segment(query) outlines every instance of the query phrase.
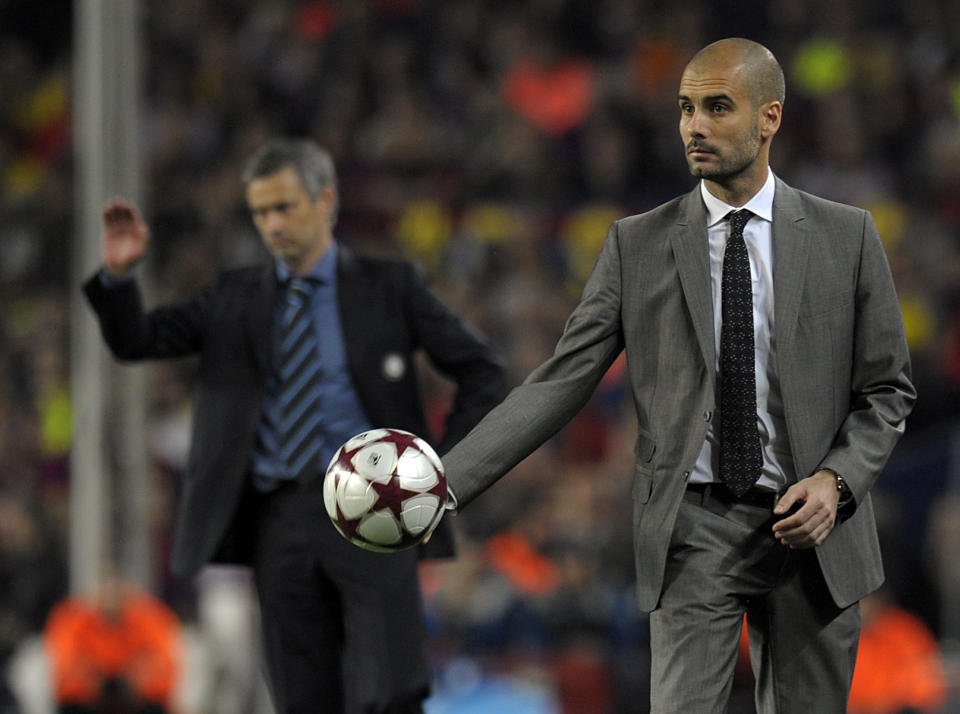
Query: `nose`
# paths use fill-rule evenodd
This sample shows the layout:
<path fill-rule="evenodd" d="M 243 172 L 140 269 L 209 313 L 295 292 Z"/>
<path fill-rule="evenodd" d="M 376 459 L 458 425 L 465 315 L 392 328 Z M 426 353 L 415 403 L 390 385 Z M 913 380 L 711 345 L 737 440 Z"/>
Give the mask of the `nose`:
<path fill-rule="evenodd" d="M 686 130 L 689 135 L 699 137 L 705 136 L 705 125 L 702 114 L 701 112 L 694 110 L 689 114 L 684 115 L 684 122 Z"/>
<path fill-rule="evenodd" d="M 271 233 L 282 229 L 284 224 L 284 216 L 282 212 L 277 210 L 270 210 L 263 216 L 263 228 L 266 233 Z"/>

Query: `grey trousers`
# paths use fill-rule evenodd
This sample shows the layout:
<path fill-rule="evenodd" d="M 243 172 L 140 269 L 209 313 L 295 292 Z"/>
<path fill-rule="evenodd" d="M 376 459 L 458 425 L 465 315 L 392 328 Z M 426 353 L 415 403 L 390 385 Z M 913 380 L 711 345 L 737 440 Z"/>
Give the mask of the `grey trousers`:
<path fill-rule="evenodd" d="M 753 505 L 724 503 L 689 491 L 681 504 L 670 547 L 662 596 L 657 609 L 650 614 L 652 660 L 651 685 L 651 714 L 724 714 L 731 691 L 745 613 L 748 625 L 751 663 L 757 683 L 755 699 L 759 714 L 842 714 L 845 710 L 853 674 L 860 629 L 859 605 L 839 609 L 830 598 L 813 550 L 791 550 L 778 543 L 772 536 L 773 515 L 769 509 Z"/>

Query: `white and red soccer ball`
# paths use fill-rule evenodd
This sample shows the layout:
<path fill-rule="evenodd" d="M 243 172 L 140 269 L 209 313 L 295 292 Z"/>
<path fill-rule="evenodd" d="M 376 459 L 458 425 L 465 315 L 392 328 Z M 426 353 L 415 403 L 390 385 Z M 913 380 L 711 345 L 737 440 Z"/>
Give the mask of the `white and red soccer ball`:
<path fill-rule="evenodd" d="M 350 541 L 369 550 L 389 552 L 404 549 L 420 543 L 439 523 L 448 499 L 446 479 L 441 461 L 430 445 L 414 434 L 399 429 L 386 428 L 372 430 L 356 435 L 341 446 L 332 459 L 325 475 L 323 493 L 326 510 L 337 530 Z"/>

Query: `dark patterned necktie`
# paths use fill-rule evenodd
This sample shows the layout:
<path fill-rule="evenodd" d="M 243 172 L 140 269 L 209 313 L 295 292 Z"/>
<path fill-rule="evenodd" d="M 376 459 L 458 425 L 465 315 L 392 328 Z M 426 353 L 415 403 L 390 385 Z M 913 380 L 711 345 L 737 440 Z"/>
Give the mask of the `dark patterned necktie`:
<path fill-rule="evenodd" d="M 752 214 L 747 209 L 729 213 L 730 233 L 725 253 L 722 272 L 722 319 L 720 359 L 720 480 L 739 497 L 759 479 L 762 464 L 761 446 L 757 426 L 755 356 L 752 291 L 749 260 L 742 231 Z"/>
<path fill-rule="evenodd" d="M 320 368 L 317 339 L 309 310 L 310 296 L 317 283 L 304 278 L 293 278 L 288 285 L 282 316 L 278 366 L 279 387 L 278 394 L 278 419 L 277 428 L 278 452 L 293 477 L 312 476 L 317 467 L 317 458 L 322 447 L 319 382 Z"/>

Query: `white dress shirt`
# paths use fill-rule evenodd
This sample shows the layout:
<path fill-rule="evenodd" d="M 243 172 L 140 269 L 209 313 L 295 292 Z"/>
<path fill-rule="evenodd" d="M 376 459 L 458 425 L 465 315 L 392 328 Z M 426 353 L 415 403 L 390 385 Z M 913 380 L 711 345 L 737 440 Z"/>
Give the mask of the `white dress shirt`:
<path fill-rule="evenodd" d="M 772 221 L 775 180 L 772 171 L 768 169 L 768 177 L 762 188 L 744 206 L 734 207 L 712 195 L 701 180 L 701 192 L 707 211 L 707 228 L 714 323 L 716 366 L 719 374 L 720 337 L 722 324 L 721 295 L 723 259 L 730 230 L 727 214 L 740 208 L 748 209 L 753 214 L 743 231 L 750 263 L 753 301 L 758 430 L 760 435 L 763 458 L 762 474 L 756 486 L 780 492 L 796 480 L 787 436 L 778 376 L 776 370 L 776 346 L 774 336 L 774 293 Z M 712 482 L 719 479 L 719 411 L 715 414 L 690 479 L 690 483 Z"/>

